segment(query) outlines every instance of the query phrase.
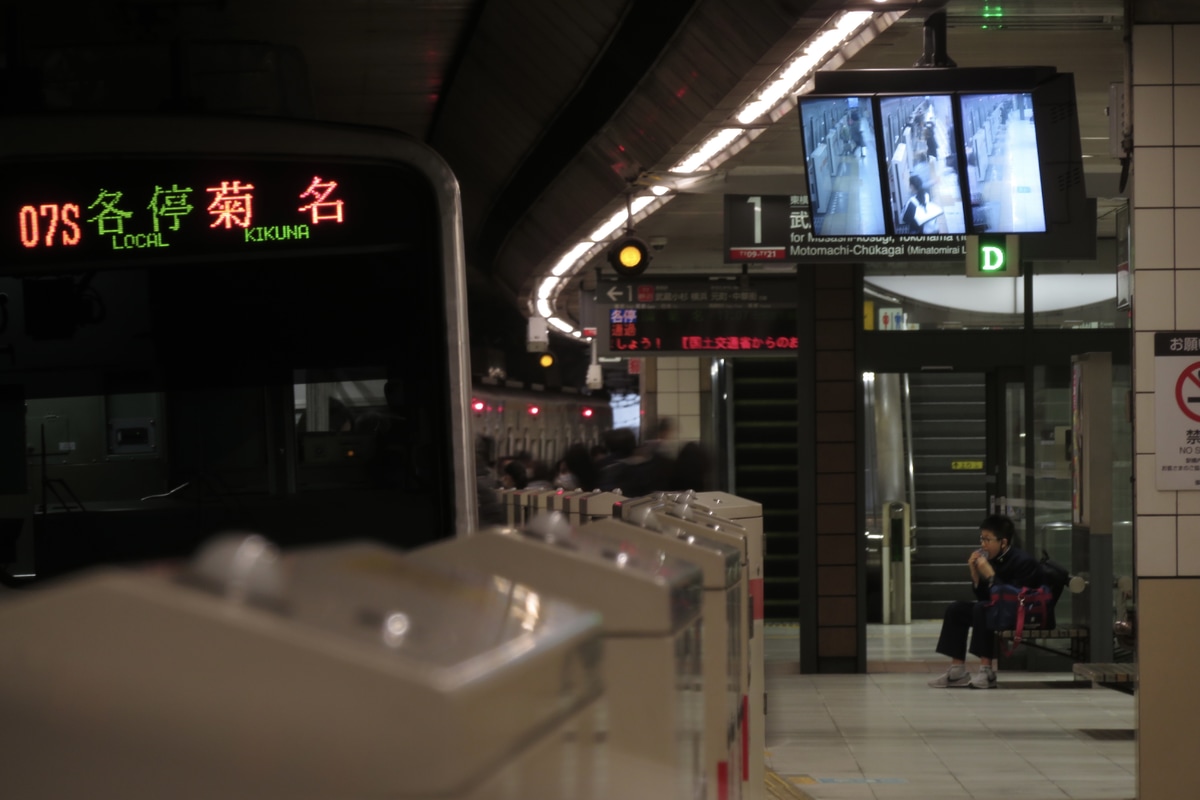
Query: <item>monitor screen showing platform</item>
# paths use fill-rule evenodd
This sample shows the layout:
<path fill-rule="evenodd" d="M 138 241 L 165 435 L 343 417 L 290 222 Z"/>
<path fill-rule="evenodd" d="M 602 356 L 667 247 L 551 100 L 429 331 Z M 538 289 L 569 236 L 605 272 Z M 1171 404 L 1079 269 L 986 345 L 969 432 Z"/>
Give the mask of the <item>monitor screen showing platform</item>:
<path fill-rule="evenodd" d="M 932 237 L 989 234 L 1047 234 L 1053 237 L 1073 236 L 1086 210 L 1073 76 L 1046 67 L 835 71 L 817 74 L 816 91 L 797 97 L 811 209 L 813 238 Z"/>
<path fill-rule="evenodd" d="M 1040 233 L 1047 229 L 1032 94 L 1028 92 L 960 95 L 963 130 L 964 162 L 971 202 L 972 233 Z"/>
<path fill-rule="evenodd" d="M 817 97 L 807 96 L 800 99 L 801 126 L 814 236 L 880 236 L 888 234 L 883 209 L 882 183 L 879 169 L 877 137 L 872 100 L 869 96 Z"/>
<path fill-rule="evenodd" d="M 884 136 L 884 154 L 887 167 L 888 213 L 896 235 L 935 235 L 964 234 L 967 230 L 958 171 L 960 149 L 957 143 L 952 95 L 910 95 L 878 98 Z"/>

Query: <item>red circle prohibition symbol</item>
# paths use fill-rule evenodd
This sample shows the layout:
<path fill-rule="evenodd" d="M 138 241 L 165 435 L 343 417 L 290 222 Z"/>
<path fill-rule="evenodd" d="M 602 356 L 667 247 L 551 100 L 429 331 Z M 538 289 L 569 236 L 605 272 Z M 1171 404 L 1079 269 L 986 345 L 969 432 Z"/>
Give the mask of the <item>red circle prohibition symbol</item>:
<path fill-rule="evenodd" d="M 1197 370 L 1200 370 L 1200 362 L 1195 362 L 1188 366 L 1180 375 L 1176 384 L 1175 395 L 1178 406 L 1188 418 L 1200 422 L 1200 411 L 1194 411 L 1189 408 L 1189 402 L 1194 402 L 1200 410 L 1200 378 L 1197 374 Z M 1189 398 L 1185 396 L 1185 388 L 1195 393 Z"/>

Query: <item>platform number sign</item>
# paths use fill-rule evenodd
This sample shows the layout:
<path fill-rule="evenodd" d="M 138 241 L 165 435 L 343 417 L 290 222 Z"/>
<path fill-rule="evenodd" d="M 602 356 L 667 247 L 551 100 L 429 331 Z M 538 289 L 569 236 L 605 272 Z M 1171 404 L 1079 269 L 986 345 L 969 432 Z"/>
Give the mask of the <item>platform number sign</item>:
<path fill-rule="evenodd" d="M 1156 332 L 1155 337 L 1156 488 L 1161 491 L 1200 490 L 1200 331 Z"/>
<path fill-rule="evenodd" d="M 724 259 L 726 263 L 780 262 L 788 258 L 790 196 L 754 195 L 725 195 L 725 238 Z"/>

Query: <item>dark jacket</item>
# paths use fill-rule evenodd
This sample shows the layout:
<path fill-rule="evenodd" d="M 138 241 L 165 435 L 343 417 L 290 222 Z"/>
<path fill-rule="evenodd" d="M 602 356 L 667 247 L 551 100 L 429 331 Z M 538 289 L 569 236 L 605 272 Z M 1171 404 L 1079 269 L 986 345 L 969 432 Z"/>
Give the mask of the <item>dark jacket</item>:
<path fill-rule="evenodd" d="M 1011 547 L 988 562 L 996 572 L 992 583 L 1034 588 L 1041 586 L 1043 582 L 1040 566 L 1036 560 L 1019 548 Z M 973 587 L 976 598 L 981 601 L 986 602 L 990 600 L 990 582 L 982 579 L 979 584 Z"/>

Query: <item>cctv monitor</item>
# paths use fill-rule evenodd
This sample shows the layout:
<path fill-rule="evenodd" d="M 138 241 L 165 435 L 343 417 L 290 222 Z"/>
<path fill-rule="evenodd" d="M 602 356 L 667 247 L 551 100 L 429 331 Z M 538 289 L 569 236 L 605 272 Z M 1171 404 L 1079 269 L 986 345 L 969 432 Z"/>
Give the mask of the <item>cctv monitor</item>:
<path fill-rule="evenodd" d="M 895 235 L 946 235 L 967 233 L 967 227 L 960 176 L 961 159 L 957 140 L 953 96 L 949 94 L 887 95 L 879 98 L 881 150 L 886 168 L 886 185 L 889 220 Z"/>
<path fill-rule="evenodd" d="M 970 233 L 1042 233 L 1047 231 L 1033 96 L 1030 92 L 960 94 L 964 157 L 963 169 L 966 174 L 970 200 Z"/>
<path fill-rule="evenodd" d="M 799 99 L 802 144 L 804 152 L 814 237 L 834 237 L 882 236 L 887 233 L 878 156 L 876 121 L 870 96 L 804 96 Z"/>

